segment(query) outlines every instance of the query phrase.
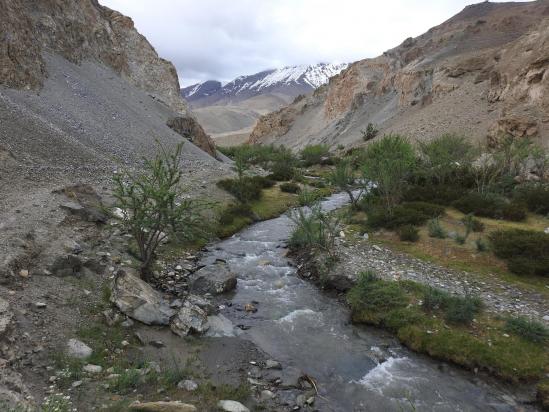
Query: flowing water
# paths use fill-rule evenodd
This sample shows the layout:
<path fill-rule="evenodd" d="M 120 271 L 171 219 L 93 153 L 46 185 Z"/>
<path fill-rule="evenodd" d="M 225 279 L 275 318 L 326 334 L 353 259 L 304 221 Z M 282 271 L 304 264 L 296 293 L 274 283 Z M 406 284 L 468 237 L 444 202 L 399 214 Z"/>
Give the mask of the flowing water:
<path fill-rule="evenodd" d="M 409 351 L 383 332 L 350 324 L 348 309 L 340 302 L 324 294 L 312 284 L 298 277 L 286 254 L 285 244 L 291 232 L 292 223 L 287 216 L 281 217 L 256 224 L 228 239 L 211 246 L 202 258 L 202 264 L 211 264 L 217 259 L 223 259 L 238 276 L 238 286 L 231 298 L 233 305 L 220 312 L 236 325 L 243 324 L 251 328 L 241 332 L 241 337 L 252 341 L 272 358 L 281 362 L 283 366 L 296 368 L 315 378 L 319 392 L 315 406 L 322 411 L 517 411 L 510 388 L 477 378 L 472 374 L 450 366 L 441 367 L 441 363 Z M 338 193 L 322 203 L 326 210 L 336 209 L 347 202 L 347 196 Z M 234 309 L 256 300 L 258 313 L 250 314 Z M 371 353 L 385 352 L 381 360 Z"/>

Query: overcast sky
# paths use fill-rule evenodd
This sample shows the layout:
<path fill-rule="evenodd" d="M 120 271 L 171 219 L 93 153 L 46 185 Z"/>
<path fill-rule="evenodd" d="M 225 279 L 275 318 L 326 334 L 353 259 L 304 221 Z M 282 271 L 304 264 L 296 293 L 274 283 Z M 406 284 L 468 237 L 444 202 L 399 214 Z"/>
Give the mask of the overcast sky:
<path fill-rule="evenodd" d="M 290 65 L 324 62 L 351 62 L 367 57 L 373 57 L 399 44 L 407 37 L 417 36 L 454 15 L 473 0 L 243 0 L 99 0 L 103 4 L 133 18 L 138 30 L 146 36 L 161 56 L 173 62 L 177 69 L 182 87 L 210 79 L 215 79 L 226 82 L 240 75 L 256 73 L 262 70 Z"/>

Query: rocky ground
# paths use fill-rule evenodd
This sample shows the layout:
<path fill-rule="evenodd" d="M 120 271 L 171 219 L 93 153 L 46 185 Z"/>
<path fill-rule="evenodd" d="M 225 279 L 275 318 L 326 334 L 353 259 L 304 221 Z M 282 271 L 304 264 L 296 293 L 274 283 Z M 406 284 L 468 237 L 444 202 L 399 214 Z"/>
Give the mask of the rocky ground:
<path fill-rule="evenodd" d="M 432 286 L 458 295 L 473 294 L 479 295 L 485 304 L 487 311 L 502 315 L 511 314 L 515 316 L 520 315 L 541 321 L 549 325 L 549 303 L 544 295 L 530 290 L 525 290 L 499 279 L 496 275 L 486 276 L 479 276 L 475 273 L 453 270 L 392 250 L 385 246 L 377 244 L 366 238 L 349 234 L 338 239 L 337 248 L 338 262 L 321 281 L 326 285 L 339 291 L 346 291 L 356 283 L 359 273 L 370 270 L 387 280 L 411 280 Z M 302 258 L 301 275 L 309 278 L 314 272 L 310 262 Z"/>

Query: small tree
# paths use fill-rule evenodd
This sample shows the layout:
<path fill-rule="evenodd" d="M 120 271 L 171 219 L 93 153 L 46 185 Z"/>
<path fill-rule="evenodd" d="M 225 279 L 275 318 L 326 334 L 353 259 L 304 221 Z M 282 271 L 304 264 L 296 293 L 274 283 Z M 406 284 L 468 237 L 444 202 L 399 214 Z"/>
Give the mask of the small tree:
<path fill-rule="evenodd" d="M 354 192 L 356 188 L 355 182 L 355 178 L 352 167 L 349 161 L 343 160 L 337 164 L 335 169 L 329 174 L 328 179 L 330 183 L 348 194 L 352 207 L 356 208 L 359 201 L 364 191 L 362 188 L 355 194 Z"/>
<path fill-rule="evenodd" d="M 197 204 L 190 200 L 181 200 L 181 192 L 180 184 L 182 173 L 180 169 L 181 154 L 183 143 L 179 143 L 173 152 L 169 153 L 161 146 L 158 154 L 151 160 L 145 158 L 142 171 L 134 173 L 126 172 L 114 175 L 114 208 L 119 208 L 122 212 L 121 216 L 112 215 L 119 219 L 136 242 L 141 262 L 141 275 L 147 281 L 150 276 L 152 263 L 157 249 L 161 243 L 167 240 L 168 233 L 181 240 L 194 240 L 199 235 L 205 235 L 202 219 L 197 210 Z"/>
<path fill-rule="evenodd" d="M 301 158 L 303 161 L 304 166 L 308 167 L 316 164 L 320 164 L 323 158 L 329 156 L 329 149 L 327 145 L 321 144 L 315 145 L 309 145 L 304 148 L 300 153 Z"/>
<path fill-rule="evenodd" d="M 401 200 L 406 184 L 406 175 L 414 168 L 416 161 L 416 157 L 412 145 L 404 138 L 398 135 L 388 135 L 369 145 L 362 159 L 363 161 L 362 170 L 366 184 L 374 183 L 387 209 L 391 214 L 393 209 Z"/>

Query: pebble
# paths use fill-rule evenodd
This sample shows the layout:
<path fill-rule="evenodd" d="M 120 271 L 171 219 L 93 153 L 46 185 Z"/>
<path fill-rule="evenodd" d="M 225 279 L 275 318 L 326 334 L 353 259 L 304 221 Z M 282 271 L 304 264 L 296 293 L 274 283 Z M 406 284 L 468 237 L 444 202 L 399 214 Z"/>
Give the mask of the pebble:
<path fill-rule="evenodd" d="M 187 391 L 194 391 L 198 389 L 198 385 L 195 381 L 191 380 L 182 380 L 184 381 L 180 381 L 177 385 L 178 388 L 183 389 Z"/>
<path fill-rule="evenodd" d="M 265 361 L 265 368 L 268 369 L 282 369 L 280 362 L 273 360 L 270 359 Z"/>
<path fill-rule="evenodd" d="M 34 304 L 36 308 L 44 308 L 48 305 L 46 303 L 42 302 L 35 302 L 35 304 Z"/>
<path fill-rule="evenodd" d="M 29 274 L 29 271 L 26 269 L 21 269 L 19 272 L 19 276 L 23 278 L 28 278 Z"/>
<path fill-rule="evenodd" d="M 79 380 L 80 381 L 75 381 L 70 385 L 74 388 L 78 387 L 82 385 L 83 381 Z"/>
<path fill-rule="evenodd" d="M 102 368 L 101 366 L 97 365 L 90 364 L 86 364 L 83 368 L 83 371 L 86 372 L 90 373 L 95 374 L 101 373 L 103 369 Z"/>
<path fill-rule="evenodd" d="M 260 400 L 262 401 L 266 401 L 271 399 L 275 397 L 275 394 L 272 392 L 268 390 L 262 390 L 260 394 Z"/>

